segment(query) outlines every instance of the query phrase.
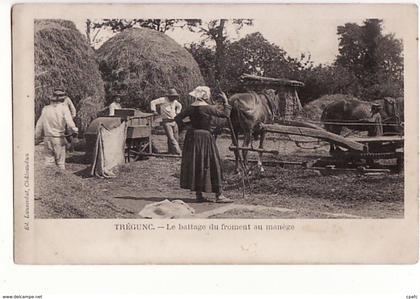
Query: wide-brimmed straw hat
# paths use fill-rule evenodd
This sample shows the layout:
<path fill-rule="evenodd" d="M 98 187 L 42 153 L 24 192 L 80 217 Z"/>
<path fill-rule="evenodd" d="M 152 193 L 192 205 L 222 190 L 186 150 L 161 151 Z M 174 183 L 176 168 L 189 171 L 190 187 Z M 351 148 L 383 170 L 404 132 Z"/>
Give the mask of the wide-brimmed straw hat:
<path fill-rule="evenodd" d="M 199 86 L 189 93 L 189 95 L 197 99 L 204 100 L 206 101 L 210 99 L 210 94 L 211 96 L 210 89 L 208 86 Z"/>
<path fill-rule="evenodd" d="M 170 88 L 172 89 L 169 89 L 166 95 L 166 97 L 180 97 L 180 96 L 174 88 Z"/>
<path fill-rule="evenodd" d="M 376 103 L 372 103 L 371 107 L 374 108 L 380 109 L 382 106 L 380 104 Z"/>

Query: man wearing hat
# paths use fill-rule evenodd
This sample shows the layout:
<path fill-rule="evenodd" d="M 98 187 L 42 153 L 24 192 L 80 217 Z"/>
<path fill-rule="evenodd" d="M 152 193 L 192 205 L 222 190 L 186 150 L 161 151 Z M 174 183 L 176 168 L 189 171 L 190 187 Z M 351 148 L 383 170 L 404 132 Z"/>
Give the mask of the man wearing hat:
<path fill-rule="evenodd" d="M 59 96 L 56 95 L 51 98 L 51 103 L 43 108 L 41 115 L 36 124 L 35 133 L 35 143 L 38 144 L 43 136 L 44 138 L 45 154 L 45 163 L 48 165 L 55 165 L 62 169 L 65 169 L 66 147 L 67 143 L 66 138 L 66 131 L 70 131 L 70 134 L 77 134 L 78 130 L 72 118 L 70 111 L 66 105 L 63 105 Z"/>
<path fill-rule="evenodd" d="M 116 109 L 120 109 L 122 108 L 121 105 L 121 99 L 119 97 L 115 97 L 113 102 L 109 105 L 109 116 L 113 116 L 115 115 L 115 111 Z"/>
<path fill-rule="evenodd" d="M 382 108 L 380 104 L 376 103 L 372 103 L 371 108 L 371 117 L 365 120 L 373 124 L 369 126 L 368 135 L 369 136 L 382 136 L 383 134 L 382 118 L 380 112 L 381 108 Z"/>
<path fill-rule="evenodd" d="M 156 108 L 159 104 L 160 108 L 160 114 L 162 118 L 162 124 L 165 131 L 167 137 L 168 151 L 171 154 L 181 155 L 181 150 L 178 141 L 178 127 L 174 119 L 176 115 L 180 113 L 182 109 L 182 104 L 178 101 L 179 95 L 176 90 L 172 88 L 168 90 L 167 94 L 165 96 L 151 101 L 151 111 L 156 114 L 158 114 Z"/>
<path fill-rule="evenodd" d="M 72 101 L 67 95 L 65 91 L 61 89 L 56 89 L 53 94 L 54 97 L 58 98 L 58 101 L 62 102 L 66 106 L 67 106 L 71 114 L 72 118 L 75 118 L 77 112 L 75 107 Z"/>

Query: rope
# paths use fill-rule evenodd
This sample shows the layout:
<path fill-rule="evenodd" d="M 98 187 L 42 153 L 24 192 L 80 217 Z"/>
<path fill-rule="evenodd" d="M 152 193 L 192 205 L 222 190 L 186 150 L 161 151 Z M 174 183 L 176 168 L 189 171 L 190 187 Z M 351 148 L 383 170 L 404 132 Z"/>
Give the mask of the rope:
<path fill-rule="evenodd" d="M 373 126 L 377 125 L 375 123 L 367 122 L 356 122 L 358 123 L 350 122 L 337 122 L 333 121 L 319 122 L 311 121 L 307 123 L 319 125 L 326 124 L 338 125 L 349 126 Z M 388 123 L 382 122 L 382 125 L 399 127 L 401 126 L 397 123 Z M 386 118 L 384 121 L 387 120 Z"/>

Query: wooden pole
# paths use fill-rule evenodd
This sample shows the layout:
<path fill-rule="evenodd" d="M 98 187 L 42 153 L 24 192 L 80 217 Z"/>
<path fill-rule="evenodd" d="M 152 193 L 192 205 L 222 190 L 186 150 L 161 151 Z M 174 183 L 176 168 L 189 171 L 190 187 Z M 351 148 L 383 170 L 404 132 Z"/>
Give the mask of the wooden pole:
<path fill-rule="evenodd" d="M 245 179 L 244 177 L 246 176 L 249 186 L 250 185 L 246 172 L 244 161 L 243 161 L 239 151 L 239 146 L 238 141 L 234 132 L 233 125 L 231 121 L 230 117 L 227 118 L 231 135 L 232 141 L 236 149 L 235 151 L 242 169 L 242 175 L 241 179 L 242 183 L 242 195 L 244 199 L 245 197 Z"/>
<path fill-rule="evenodd" d="M 263 161 L 262 163 L 263 165 L 272 166 L 280 166 L 291 165 L 304 166 L 306 162 L 290 161 L 279 160 L 277 161 Z M 255 160 L 248 160 L 248 163 L 256 163 L 259 161 Z M 230 161 L 234 161 L 234 159 L 232 158 L 227 159 Z"/>
<path fill-rule="evenodd" d="M 257 148 L 244 147 L 236 146 L 231 146 L 230 145 L 229 150 L 243 150 L 259 152 L 266 153 L 270 153 L 276 155 L 280 154 L 279 153 L 279 151 L 275 150 L 269 150 Z"/>
<path fill-rule="evenodd" d="M 338 135 L 322 130 L 304 127 L 287 126 L 275 124 L 263 124 L 262 127 L 267 132 L 283 134 L 290 135 L 295 135 L 316 138 L 330 142 L 351 150 L 357 151 L 361 152 L 365 150 L 365 146 L 361 143 L 355 142 Z"/>
<path fill-rule="evenodd" d="M 243 172 L 241 177 L 242 185 L 242 197 L 245 198 L 245 177 L 246 177 L 249 187 L 250 187 L 249 179 L 248 179 L 247 175 L 244 161 L 243 161 L 239 151 L 239 146 L 238 141 L 234 132 L 234 130 L 233 125 L 231 121 L 230 116 L 228 116 L 227 119 L 230 131 L 231 137 L 233 143 L 236 148 L 235 152 L 240 164 L 241 164 L 242 172 Z M 220 88 L 220 84 L 218 80 L 218 78 L 216 78 L 216 82 L 218 90 L 223 93 L 222 89 Z"/>
<path fill-rule="evenodd" d="M 146 156 L 159 157 L 176 158 L 182 158 L 182 156 L 180 155 L 171 154 L 155 153 L 140 153 L 141 155 Z"/>
<path fill-rule="evenodd" d="M 149 148 L 148 146 L 149 154 L 152 154 L 152 143 L 153 145 L 152 140 L 152 125 L 154 118 L 154 116 L 150 116 L 152 117 L 149 117 L 148 121 L 148 125 L 150 129 L 150 134 L 148 139 L 149 143 Z"/>

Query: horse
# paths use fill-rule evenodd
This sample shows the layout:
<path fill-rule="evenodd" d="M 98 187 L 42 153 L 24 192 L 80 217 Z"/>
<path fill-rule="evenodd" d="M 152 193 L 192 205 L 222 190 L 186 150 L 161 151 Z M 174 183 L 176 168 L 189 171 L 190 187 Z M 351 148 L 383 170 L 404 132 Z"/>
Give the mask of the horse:
<path fill-rule="evenodd" d="M 376 100 L 372 102 L 362 101 L 354 99 L 336 101 L 328 105 L 322 112 L 321 121 L 327 131 L 340 135 L 344 126 L 355 131 L 369 131 L 373 129 L 373 126 L 366 124 L 366 119 L 371 118 L 371 111 L 372 103 L 378 103 L 382 108 L 380 112 L 382 120 L 384 134 L 394 134 L 401 133 L 403 130 L 401 124 L 404 120 L 404 103 L 403 98 L 394 99 L 394 98 L 387 97 L 387 98 Z M 335 150 L 335 146 L 331 145 L 331 150 Z"/>
<path fill-rule="evenodd" d="M 382 108 L 380 112 L 382 118 L 384 134 L 400 133 L 401 131 L 400 123 L 404 121 L 404 105 L 403 98 L 398 98 L 396 99 L 387 97 L 387 98 L 376 100 L 372 102 L 362 101 L 353 99 L 336 101 L 330 104 L 322 111 L 321 122 L 324 123 L 324 128 L 328 131 L 339 135 L 344 127 L 357 131 L 368 131 L 373 126 L 365 125 L 366 121 L 371 115 L 371 109 L 372 103 L 380 104 Z M 335 125 L 334 122 L 340 123 Z M 344 123 L 349 123 L 348 125 Z"/>
<path fill-rule="evenodd" d="M 238 93 L 231 96 L 228 101 L 232 108 L 230 116 L 230 120 L 232 125 L 233 133 L 232 139 L 235 138 L 237 143 L 239 134 L 243 134 L 244 136 L 243 147 L 252 147 L 252 139 L 259 139 L 259 149 L 263 149 L 265 133 L 261 126 L 263 124 L 273 123 L 276 116 L 278 116 L 279 110 L 279 95 L 273 90 L 266 90 L 259 93 L 254 92 Z M 262 166 L 262 156 L 263 152 L 258 152 L 258 158 L 257 163 L 259 171 L 264 173 L 264 169 Z M 236 170 L 239 171 L 239 152 L 235 150 L 235 160 Z M 242 150 L 242 155 L 244 164 L 247 165 L 247 150 Z"/>

